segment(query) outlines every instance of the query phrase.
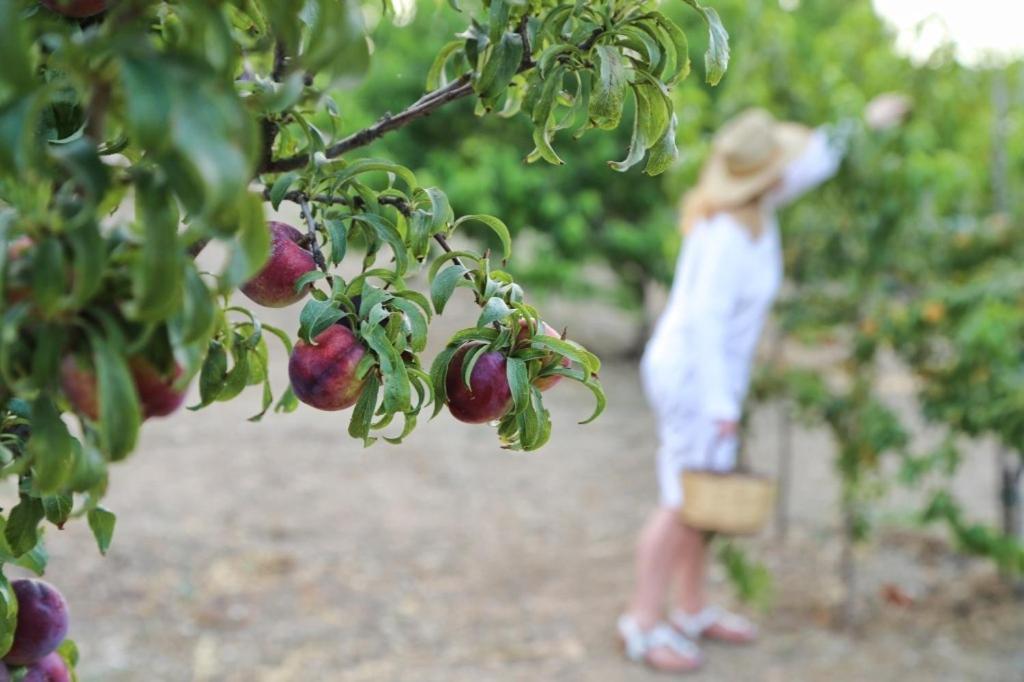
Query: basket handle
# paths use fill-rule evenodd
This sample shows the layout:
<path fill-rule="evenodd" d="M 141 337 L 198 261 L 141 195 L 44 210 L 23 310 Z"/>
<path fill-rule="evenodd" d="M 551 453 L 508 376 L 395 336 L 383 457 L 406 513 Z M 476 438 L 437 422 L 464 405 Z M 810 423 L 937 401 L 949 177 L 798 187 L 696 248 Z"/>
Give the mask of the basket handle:
<path fill-rule="evenodd" d="M 709 443 L 708 447 L 705 452 L 705 470 L 710 471 L 715 471 L 714 465 L 713 456 L 718 447 L 724 442 L 724 437 L 721 433 L 717 431 L 717 425 L 715 425 L 716 431 L 714 438 Z"/>

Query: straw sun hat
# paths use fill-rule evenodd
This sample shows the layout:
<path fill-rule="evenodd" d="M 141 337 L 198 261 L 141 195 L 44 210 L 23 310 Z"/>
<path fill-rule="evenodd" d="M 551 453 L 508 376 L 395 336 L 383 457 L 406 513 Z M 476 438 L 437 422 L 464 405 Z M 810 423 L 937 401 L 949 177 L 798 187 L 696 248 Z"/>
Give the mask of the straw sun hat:
<path fill-rule="evenodd" d="M 800 124 L 776 121 L 766 110 L 752 107 L 733 118 L 720 129 L 713 140 L 711 153 L 702 171 L 696 191 L 708 203 L 719 206 L 741 206 L 765 192 L 780 179 L 787 165 L 801 153 L 810 139 L 813 130 Z"/>

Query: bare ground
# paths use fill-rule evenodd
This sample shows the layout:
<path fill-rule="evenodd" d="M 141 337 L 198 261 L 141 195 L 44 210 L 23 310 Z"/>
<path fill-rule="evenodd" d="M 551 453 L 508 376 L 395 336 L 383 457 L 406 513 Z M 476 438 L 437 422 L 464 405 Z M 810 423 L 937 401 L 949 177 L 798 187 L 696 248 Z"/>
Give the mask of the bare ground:
<path fill-rule="evenodd" d="M 652 424 L 632 365 L 611 362 L 601 374 L 609 393 L 609 410 L 597 423 L 583 427 L 574 422 L 590 413 L 589 393 L 565 385 L 548 394 L 557 425 L 550 445 L 537 454 L 500 451 L 490 428 L 459 425 L 445 415 L 423 424 L 404 445 L 363 449 L 345 434 L 347 415 L 306 410 L 249 424 L 257 396 L 148 424 L 138 454 L 115 468 L 108 506 L 120 515 L 114 544 L 107 558 L 99 557 L 84 522 L 50 534 L 51 579 L 69 595 L 84 682 L 538 681 L 639 681 L 659 678 L 620 659 L 611 629 L 630 586 L 633 539 L 654 498 Z M 780 545 L 770 531 L 747 546 L 773 568 L 778 579 L 775 607 L 759 617 L 765 633 L 761 644 L 747 649 L 708 648 L 709 666 L 694 679 L 789 681 L 1024 680 L 1024 611 L 984 563 L 955 557 L 942 540 L 919 531 L 885 529 L 860 554 L 861 629 L 846 633 L 832 626 L 831 611 L 842 595 L 835 569 L 838 549 L 832 445 L 821 431 L 796 430 L 790 538 Z M 632 332 L 628 320 L 597 306 L 549 305 L 582 339 L 605 351 L 623 347 Z M 958 480 L 958 488 L 981 515 L 992 515 L 994 473 L 989 452 L 978 447 Z M 775 466 L 775 413 L 769 408 L 757 413 L 750 445 L 754 463 L 769 471 Z M 896 518 L 911 509 L 913 496 L 900 495 L 887 508 Z M 908 606 L 897 606 L 879 596 L 886 586 L 912 598 Z M 292 329 L 297 310 L 268 316 Z M 729 589 L 716 574 L 714 592 L 730 603 Z M 893 381 L 892 391 L 898 400 L 907 382 Z"/>

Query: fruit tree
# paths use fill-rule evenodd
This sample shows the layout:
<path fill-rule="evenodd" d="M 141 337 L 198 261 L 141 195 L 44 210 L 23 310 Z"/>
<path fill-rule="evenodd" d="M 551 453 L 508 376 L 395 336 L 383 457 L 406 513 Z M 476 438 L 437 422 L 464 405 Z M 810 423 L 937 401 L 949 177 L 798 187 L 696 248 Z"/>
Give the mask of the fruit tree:
<path fill-rule="evenodd" d="M 103 552 L 111 541 L 116 516 L 101 505 L 111 464 L 132 454 L 143 422 L 176 412 L 193 382 L 198 386 L 197 410 L 258 387 L 258 420 L 270 410 L 288 412 L 301 401 L 323 410 L 352 409 L 347 432 L 365 443 L 406 438 L 425 409 L 469 422 L 492 422 L 504 447 L 531 450 L 545 444 L 552 426 L 541 395 L 564 377 L 584 384 L 603 408 L 597 357 L 546 324 L 503 265 L 510 254 L 509 229 L 498 217 L 475 213 L 457 216 L 442 189 L 424 185 L 402 162 L 361 153 L 375 141 L 458 100 L 472 99 L 480 116 L 521 110 L 532 125 L 532 141 L 523 140 L 526 160 L 562 164 L 557 147 L 590 129 L 613 130 L 629 119 L 633 130 L 616 172 L 640 166 L 653 176 L 675 161 L 677 120 L 669 90 L 690 72 L 686 35 L 653 1 L 603 0 L 562 4 L 549 0 L 450 2 L 467 27 L 433 58 L 424 94 L 362 128 L 351 126 L 343 88 L 366 71 L 372 51 L 364 16 L 382 5 L 354 0 L 0 0 L 0 400 L 0 475 L 17 481 L 17 502 L 0 517 L 0 561 L 43 572 L 42 528 L 85 516 Z M 0 648 L 15 679 L 66 679 L 74 674 L 75 646 L 64 638 L 68 625 L 64 598 L 49 584 L 0 578 Z M 476 326 L 458 332 L 431 363 L 422 358 L 430 322 L 460 289 L 481 308 Z M 709 33 L 704 72 L 711 82 L 720 79 L 728 61 L 727 35 L 714 9 L 686 0 Z M 297 336 L 262 323 L 255 312 L 229 298 L 237 290 L 259 307 L 297 306 Z M 268 379 L 268 342 L 279 342 L 288 350 L 290 387 L 275 392 Z M 471 229 L 492 231 L 501 253 L 452 249 L 451 234 Z M 294 203 L 302 217 L 297 225 L 266 221 L 265 208 Z M 200 270 L 194 258 L 213 241 L 227 256 L 215 271 Z M 411 274 L 427 274 L 426 293 L 408 285 Z M 354 260 L 357 274 L 343 278 L 339 266 Z"/>

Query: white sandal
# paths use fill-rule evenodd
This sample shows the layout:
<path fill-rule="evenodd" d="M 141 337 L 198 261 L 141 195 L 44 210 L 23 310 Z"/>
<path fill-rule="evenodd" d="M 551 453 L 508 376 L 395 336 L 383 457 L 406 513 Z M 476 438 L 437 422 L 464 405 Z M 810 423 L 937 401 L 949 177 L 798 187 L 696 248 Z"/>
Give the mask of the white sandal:
<path fill-rule="evenodd" d="M 688 638 L 695 641 L 703 637 L 708 630 L 715 625 L 719 625 L 726 629 L 738 633 L 738 638 L 728 640 L 737 643 L 748 643 L 756 639 L 758 634 L 757 627 L 747 619 L 737 614 L 729 612 L 717 606 L 708 606 L 696 614 L 691 615 L 679 610 L 674 610 L 669 616 L 669 622 L 682 634 Z M 720 637 L 716 639 L 725 639 Z"/>
<path fill-rule="evenodd" d="M 677 672 L 696 670 L 703 662 L 699 647 L 692 641 L 681 634 L 668 623 L 662 622 L 656 624 L 645 632 L 631 615 L 625 614 L 618 619 L 617 628 L 625 649 L 626 656 L 632 661 L 646 663 L 655 667 L 648 658 L 648 654 L 653 650 L 660 648 L 666 648 L 680 657 L 692 661 L 693 665 Z"/>

